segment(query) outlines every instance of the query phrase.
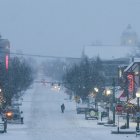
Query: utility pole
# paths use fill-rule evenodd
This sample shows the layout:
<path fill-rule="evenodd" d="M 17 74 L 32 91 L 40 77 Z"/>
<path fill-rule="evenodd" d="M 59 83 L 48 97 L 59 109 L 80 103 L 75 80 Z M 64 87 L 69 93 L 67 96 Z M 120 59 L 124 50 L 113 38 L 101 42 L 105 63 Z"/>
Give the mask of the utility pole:
<path fill-rule="evenodd" d="M 125 89 L 124 90 L 126 95 L 127 101 L 126 101 L 128 105 L 129 96 L 128 87 L 128 82 L 127 73 L 125 73 Z M 126 128 L 129 128 L 129 109 L 127 108 L 126 122 Z"/>
<path fill-rule="evenodd" d="M 113 90 L 113 123 L 115 126 L 115 105 L 116 107 L 115 100 L 115 78 L 113 78 L 113 84 L 112 82 Z"/>

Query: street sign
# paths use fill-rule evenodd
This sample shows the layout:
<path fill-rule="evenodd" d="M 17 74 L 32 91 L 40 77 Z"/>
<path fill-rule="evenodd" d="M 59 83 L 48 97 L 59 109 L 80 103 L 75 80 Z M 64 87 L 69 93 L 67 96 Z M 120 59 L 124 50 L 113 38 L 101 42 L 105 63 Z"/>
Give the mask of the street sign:
<path fill-rule="evenodd" d="M 136 115 L 137 118 L 140 117 L 140 112 L 137 112 Z"/>
<path fill-rule="evenodd" d="M 116 111 L 118 112 L 122 112 L 123 108 L 123 106 L 119 104 L 119 105 L 116 106 Z"/>

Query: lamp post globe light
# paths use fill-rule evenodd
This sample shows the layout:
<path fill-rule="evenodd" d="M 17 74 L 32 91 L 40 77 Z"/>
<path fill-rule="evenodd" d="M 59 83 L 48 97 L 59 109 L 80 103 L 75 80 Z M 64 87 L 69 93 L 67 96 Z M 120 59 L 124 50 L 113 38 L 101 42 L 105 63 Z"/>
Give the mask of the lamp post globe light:
<path fill-rule="evenodd" d="M 106 94 L 108 97 L 111 93 L 111 90 L 109 89 L 106 90 Z"/>
<path fill-rule="evenodd" d="M 94 88 L 95 92 L 99 92 L 99 89 L 96 87 Z"/>
<path fill-rule="evenodd" d="M 139 106 L 140 108 L 139 103 L 140 93 L 140 89 L 136 92 L 137 102 L 137 128 L 139 131 L 139 123 L 140 117 L 140 113 Z"/>

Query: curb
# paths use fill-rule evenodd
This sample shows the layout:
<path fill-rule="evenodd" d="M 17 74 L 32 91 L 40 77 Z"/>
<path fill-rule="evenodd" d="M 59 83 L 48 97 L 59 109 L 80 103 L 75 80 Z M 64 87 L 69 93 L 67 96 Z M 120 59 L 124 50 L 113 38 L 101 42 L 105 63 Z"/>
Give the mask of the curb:
<path fill-rule="evenodd" d="M 112 124 L 104 124 L 104 126 L 111 127 L 116 127 L 118 125 Z"/>
<path fill-rule="evenodd" d="M 136 134 L 136 132 L 134 131 L 111 131 L 111 134 Z"/>

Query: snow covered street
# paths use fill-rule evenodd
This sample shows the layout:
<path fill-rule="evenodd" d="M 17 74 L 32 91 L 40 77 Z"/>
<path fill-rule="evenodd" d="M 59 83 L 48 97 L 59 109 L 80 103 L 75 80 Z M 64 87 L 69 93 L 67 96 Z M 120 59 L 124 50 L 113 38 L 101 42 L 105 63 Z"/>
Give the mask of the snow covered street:
<path fill-rule="evenodd" d="M 29 89 L 25 95 L 24 98 L 22 107 L 24 114 L 24 123 L 23 125 L 19 124 L 8 124 L 8 128 L 7 133 L 1 134 L 0 135 L 0 139 L 5 140 L 12 140 L 16 139 L 25 140 L 105 140 L 109 139 L 118 140 L 132 140 L 139 139 L 139 136 L 136 138 L 135 134 L 128 134 L 130 135 L 122 134 L 111 134 L 111 130 L 115 129 L 114 128 L 102 126 L 103 125 L 97 125 L 97 120 L 86 120 L 84 119 L 84 115 L 77 115 L 75 110 L 76 106 L 74 102 L 73 101 L 69 101 L 67 95 L 61 91 L 60 92 L 52 91 L 50 87 L 48 85 L 47 87 L 41 84 L 35 84 L 33 89 Z M 62 103 L 64 103 L 66 108 L 64 114 L 61 111 L 60 107 Z"/>

